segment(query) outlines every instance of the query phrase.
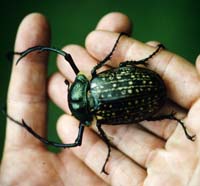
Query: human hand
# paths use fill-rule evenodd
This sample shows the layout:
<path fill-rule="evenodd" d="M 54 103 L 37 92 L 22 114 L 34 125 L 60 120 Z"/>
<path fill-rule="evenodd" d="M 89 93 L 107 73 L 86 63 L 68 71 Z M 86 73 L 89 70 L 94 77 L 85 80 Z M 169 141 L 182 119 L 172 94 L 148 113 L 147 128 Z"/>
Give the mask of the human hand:
<path fill-rule="evenodd" d="M 177 111 L 177 117 L 182 118 L 184 117 L 184 121 L 191 134 L 196 134 L 196 141 L 193 142 L 187 139 L 180 125 L 176 126 L 176 122 L 169 120 L 150 122 L 145 121 L 140 124 L 148 130 L 146 130 L 136 125 L 103 126 L 107 135 L 116 148 L 112 149 L 111 156 L 105 170 L 109 171 L 109 176 L 99 174 L 107 154 L 107 148 L 103 141 L 90 129 L 85 130 L 82 147 L 70 149 L 73 154 L 74 154 L 94 172 L 101 177 L 103 181 L 110 185 L 120 185 L 169 186 L 199 186 L 200 181 L 199 156 L 199 136 L 200 127 L 198 123 L 200 119 L 198 112 L 200 108 L 200 80 L 199 76 L 200 70 L 200 58 L 197 59 L 197 69 L 190 63 L 186 60 L 170 52 L 163 50 L 154 56 L 148 63 L 148 67 L 160 74 L 166 84 L 169 98 L 177 104 L 167 103 L 163 110 L 168 113 L 172 111 Z M 86 46 L 87 50 L 79 46 L 73 45 L 66 46 L 64 50 L 71 54 L 79 69 L 89 76 L 91 72 L 92 67 L 106 56 L 112 48 L 115 42 L 119 32 L 125 32 L 129 34 L 131 29 L 130 21 L 120 14 L 108 14 L 98 23 L 96 31 L 91 32 L 86 40 Z M 62 57 L 58 57 L 58 67 L 60 72 L 53 75 L 50 80 L 49 85 L 49 95 L 54 102 L 68 114 L 63 115 L 58 122 L 58 133 L 65 144 L 76 137 L 78 125 L 78 121 L 74 120 L 69 114 L 70 112 L 67 104 L 63 101 L 66 97 L 66 88 L 63 82 L 66 79 L 73 83 L 75 75 L 68 63 Z M 109 64 L 105 65 L 101 70 L 107 69 L 111 66 L 118 67 L 120 62 L 127 60 L 136 60 L 145 58 L 155 50 L 156 42 L 149 42 L 145 44 L 131 38 L 125 37 L 120 40 Z M 92 128 L 97 131 L 95 126 Z"/>
<path fill-rule="evenodd" d="M 188 176 L 192 174 L 195 170 L 190 169 L 198 157 L 190 157 L 184 150 L 189 148 L 192 156 L 192 152 L 198 152 L 198 116 L 197 112 L 200 104 L 198 100 L 189 112 L 186 123 L 197 136 L 197 140 L 193 143 L 186 139 L 180 127 L 171 135 L 175 126 L 171 121 L 151 123 L 144 122 L 143 125 L 154 131 L 161 139 L 133 125 L 121 126 L 106 126 L 106 131 L 109 136 L 118 149 L 112 149 L 111 157 L 107 167 L 110 174 L 109 176 L 101 175 L 100 171 L 105 160 L 107 150 L 105 145 L 99 137 L 88 128 L 84 134 L 83 145 L 79 148 L 67 149 L 56 155 L 51 153 L 36 139 L 17 125 L 12 125 L 8 120 L 6 143 L 1 169 L 0 180 L 0 185 L 77 185 L 141 185 L 145 182 L 146 185 L 160 185 L 153 181 L 161 180 L 166 181 L 165 176 L 171 176 L 167 181 L 174 181 L 174 178 L 178 178 L 178 181 L 187 181 Z M 8 112 L 15 118 L 21 120 L 21 115 L 25 119 L 32 128 L 42 135 L 46 133 L 45 127 L 46 123 L 46 100 L 45 93 L 46 71 L 46 64 L 47 58 L 41 54 L 33 54 L 24 58 L 24 64 L 13 68 L 8 98 Z M 47 45 L 49 40 L 48 33 L 48 27 L 44 18 L 38 15 L 32 15 L 25 19 L 19 30 L 16 43 L 16 51 L 22 51 L 28 47 L 40 44 Z M 59 58 L 58 62 L 58 66 L 62 74 L 55 74 L 51 79 L 49 83 L 49 94 L 56 103 L 68 113 L 67 103 L 63 102 L 66 98 L 66 88 L 63 81 L 66 76 L 68 80 L 73 81 L 74 75 L 71 69 L 66 62 Z M 188 108 L 199 96 L 199 81 L 197 73 L 191 65 L 187 65 L 187 61 L 181 60 L 180 67 L 184 64 L 188 67 L 181 69 L 184 75 L 183 79 L 191 78 L 187 86 L 192 86 L 194 93 L 191 97 L 182 96 L 185 100 L 180 100 L 176 102 Z M 129 21 L 122 15 L 117 14 L 113 16 L 109 15 L 101 20 L 97 28 L 119 32 L 129 32 L 130 28 Z M 76 137 L 78 123 L 75 119 L 68 115 L 64 115 L 58 121 L 58 133 L 63 141 L 67 143 Z M 84 49 L 77 46 L 67 46 L 67 51 L 71 53 L 81 70 L 88 74 L 97 61 L 90 57 Z M 185 157 L 191 161 L 181 164 L 189 174 L 173 175 L 167 167 L 174 160 L 181 160 L 181 157 Z M 92 53 L 89 47 L 92 44 L 104 44 L 91 41 L 91 34 L 88 38 L 87 48 Z M 26 29 L 30 29 L 30 21 L 36 33 L 31 33 Z M 115 62 L 115 56 L 119 54 L 121 50 L 117 49 L 113 57 L 113 62 Z M 162 148 L 167 145 L 169 151 L 161 150 L 157 150 L 157 148 Z M 143 46 L 140 50 L 148 53 L 152 53 Z M 112 45 L 112 39 L 111 34 L 108 38 L 108 44 Z M 198 178 L 198 168 L 193 178 Z M 180 157 L 174 157 L 173 154 L 178 155 L 182 152 Z M 176 87 L 172 88 L 172 96 Z M 166 156 L 160 156 L 161 151 Z M 174 185 L 170 182 L 164 182 L 170 185 Z M 171 152 L 175 147 L 176 153 Z M 146 168 L 151 174 L 147 175 Z M 162 58 L 164 50 L 159 56 Z M 67 65 L 67 72 L 63 72 Z M 182 90 L 187 92 L 186 86 Z M 103 53 L 100 49 L 100 53 L 103 58 Z M 186 94 L 183 91 L 179 94 Z M 119 48 L 124 45 L 119 44 Z M 190 72 L 188 76 L 186 70 Z M 162 170 L 166 170 L 164 175 Z M 143 58 L 142 54 L 139 58 Z M 87 65 L 83 64 L 87 61 Z M 179 169 L 176 173 L 180 173 Z"/>

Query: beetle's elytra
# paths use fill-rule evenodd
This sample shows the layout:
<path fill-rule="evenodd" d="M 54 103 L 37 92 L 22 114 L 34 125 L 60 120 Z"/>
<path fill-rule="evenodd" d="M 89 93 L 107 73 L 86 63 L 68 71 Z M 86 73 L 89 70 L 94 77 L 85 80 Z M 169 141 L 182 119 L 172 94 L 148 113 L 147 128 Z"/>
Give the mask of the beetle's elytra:
<path fill-rule="evenodd" d="M 89 126 L 95 117 L 97 122 L 96 125 L 101 136 L 108 148 L 108 153 L 104 164 L 101 171 L 108 174 L 105 168 L 109 158 L 111 149 L 109 141 L 101 125 L 106 124 L 110 125 L 125 124 L 130 124 L 146 120 L 151 120 L 172 119 L 177 121 L 181 124 L 188 139 L 194 141 L 195 137 L 188 134 L 187 130 L 182 121 L 176 118 L 173 114 L 158 116 L 154 116 L 163 105 L 167 99 L 166 88 L 164 83 L 160 76 L 155 72 L 137 65 L 145 65 L 150 58 L 157 54 L 162 47 L 160 44 L 157 49 L 151 55 L 144 59 L 137 61 L 128 61 L 122 62 L 118 68 L 112 68 L 97 74 L 97 70 L 103 66 L 111 57 L 123 33 L 121 33 L 118 37 L 111 52 L 106 56 L 104 60 L 94 67 L 91 72 L 92 77 L 90 81 L 85 75 L 80 73 L 73 60 L 70 54 L 58 49 L 42 46 L 36 46 L 28 49 L 22 52 L 13 53 L 21 56 L 17 61 L 17 63 L 28 54 L 36 50 L 43 51 L 52 51 L 64 56 L 64 57 L 70 64 L 76 75 L 75 80 L 69 88 L 68 99 L 69 107 L 73 116 L 77 118 L 80 122 L 78 135 L 74 143 L 68 144 L 57 143 L 45 139 L 40 136 L 23 121 L 21 122 L 17 121 L 7 114 L 7 117 L 30 132 L 35 137 L 47 145 L 52 145 L 56 147 L 74 147 L 81 146 L 84 129 L 85 126 Z M 66 79 L 66 84 L 69 85 L 69 83 Z"/>
<path fill-rule="evenodd" d="M 90 85 L 90 91 L 95 103 L 94 105 L 98 105 L 98 107 L 93 107 L 93 111 L 97 118 L 100 123 L 114 124 L 124 124 L 136 122 L 144 120 L 148 118 L 158 111 L 164 103 L 166 99 L 166 89 L 164 84 L 160 76 L 149 70 L 144 68 L 134 66 L 132 67 L 122 67 L 105 71 L 99 74 L 91 80 Z"/>

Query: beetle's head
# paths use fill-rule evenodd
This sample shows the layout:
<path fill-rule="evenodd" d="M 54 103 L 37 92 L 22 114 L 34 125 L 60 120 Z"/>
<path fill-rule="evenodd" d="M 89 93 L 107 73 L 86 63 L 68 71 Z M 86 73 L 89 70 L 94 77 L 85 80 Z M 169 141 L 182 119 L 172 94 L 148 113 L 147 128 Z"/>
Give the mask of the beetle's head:
<path fill-rule="evenodd" d="M 71 111 L 73 116 L 75 117 L 81 122 L 86 125 L 90 125 L 93 118 L 93 117 L 90 111 L 89 104 L 88 95 L 89 85 L 89 81 L 86 77 L 85 75 L 79 73 L 76 77 L 75 81 L 74 81 L 69 90 L 68 97 L 68 101 L 69 107 Z"/>

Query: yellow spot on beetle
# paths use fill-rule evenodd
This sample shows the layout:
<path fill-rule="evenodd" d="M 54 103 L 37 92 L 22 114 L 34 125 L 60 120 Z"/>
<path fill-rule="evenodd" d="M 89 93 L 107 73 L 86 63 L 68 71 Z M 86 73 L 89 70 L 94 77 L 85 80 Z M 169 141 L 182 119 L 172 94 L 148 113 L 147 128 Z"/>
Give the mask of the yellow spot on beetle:
<path fill-rule="evenodd" d="M 131 105 L 133 104 L 130 102 L 128 102 L 129 107 Z"/>
<path fill-rule="evenodd" d="M 98 120 L 100 120 L 104 118 L 101 116 L 97 116 L 99 115 L 96 116 Z"/>
<path fill-rule="evenodd" d="M 116 77 L 117 79 L 121 79 L 122 77 L 118 75 Z"/>
<path fill-rule="evenodd" d="M 128 92 L 130 94 L 132 94 L 132 89 L 129 89 Z"/>
<path fill-rule="evenodd" d="M 136 93 L 139 93 L 139 89 L 135 89 Z"/>
<path fill-rule="evenodd" d="M 122 90 L 121 93 L 123 95 L 127 94 L 126 93 L 126 90 Z"/>

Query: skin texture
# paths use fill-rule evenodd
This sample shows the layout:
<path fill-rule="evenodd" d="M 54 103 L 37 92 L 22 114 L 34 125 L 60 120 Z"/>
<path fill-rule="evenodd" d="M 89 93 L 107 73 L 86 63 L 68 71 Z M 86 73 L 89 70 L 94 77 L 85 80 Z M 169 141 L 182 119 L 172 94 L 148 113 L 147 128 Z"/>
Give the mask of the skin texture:
<path fill-rule="evenodd" d="M 103 164 L 107 153 L 107 147 L 96 133 L 95 125 L 85 129 L 82 147 L 62 150 L 59 154 L 50 153 L 47 148 L 23 129 L 8 120 L 7 125 L 4 153 L 0 169 L 0 185 L 5 186 L 42 186 L 46 185 L 63 186 L 95 185 L 100 186 L 108 185 L 117 186 L 161 186 L 199 186 L 200 180 L 200 165 L 199 161 L 200 153 L 200 118 L 199 114 L 200 106 L 200 56 L 196 62 L 196 68 L 186 60 L 168 51 L 163 50 L 150 60 L 148 67 L 154 70 L 162 76 L 168 89 L 168 96 L 177 104 L 167 103 L 162 112 L 168 113 L 172 110 L 177 111 L 177 117 L 184 118 L 184 122 L 191 134 L 196 134 L 196 141 L 192 142 L 186 139 L 182 128 L 173 121 L 168 120 L 152 122 L 142 122 L 141 126 L 135 125 L 103 126 L 112 143 L 117 148 L 112 148 L 111 156 L 106 168 L 111 175 L 107 176 L 100 173 Z M 63 81 L 66 79 L 71 82 L 74 80 L 75 76 L 71 68 L 65 60 L 59 56 L 57 62 L 59 71 L 50 78 L 46 87 L 47 78 L 46 74 L 48 57 L 45 53 L 33 53 L 24 58 L 17 66 L 13 65 L 8 95 L 8 113 L 18 120 L 25 119 L 29 125 L 41 135 L 45 136 L 47 124 L 46 120 L 47 106 L 46 89 L 50 98 L 66 113 L 57 120 L 57 131 L 63 143 L 70 143 L 76 138 L 79 122 L 71 116 L 66 100 L 67 88 Z M 118 35 L 116 32 L 125 32 L 129 35 L 132 28 L 128 17 L 120 13 L 111 13 L 104 16 L 97 25 L 96 30 L 90 33 L 86 39 L 86 49 L 76 45 L 69 45 L 63 48 L 71 54 L 79 69 L 89 76 L 91 68 L 106 56 L 111 49 Z M 15 50 L 20 51 L 35 45 L 48 45 L 50 38 L 49 26 L 45 18 L 39 14 L 30 14 L 21 22 L 16 39 Z M 117 67 L 121 61 L 141 59 L 147 56 L 153 52 L 158 42 L 142 43 L 132 38 L 124 36 L 119 43 L 111 61 L 100 70 L 104 70 L 113 66 Z M 33 32 L 29 32 L 30 26 L 34 27 Z"/>

